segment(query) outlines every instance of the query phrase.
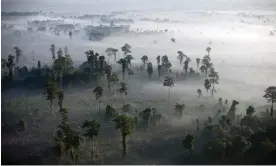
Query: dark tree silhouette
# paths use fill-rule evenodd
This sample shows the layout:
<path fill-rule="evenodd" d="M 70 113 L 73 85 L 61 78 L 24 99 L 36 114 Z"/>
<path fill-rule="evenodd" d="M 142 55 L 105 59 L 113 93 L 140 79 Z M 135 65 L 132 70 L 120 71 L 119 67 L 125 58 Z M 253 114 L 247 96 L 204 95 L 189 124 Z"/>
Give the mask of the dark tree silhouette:
<path fill-rule="evenodd" d="M 183 143 L 183 147 L 188 150 L 189 154 L 190 161 L 192 159 L 193 145 L 194 140 L 194 136 L 193 136 L 189 134 L 188 134 L 182 142 Z"/>
<path fill-rule="evenodd" d="M 182 65 L 184 57 L 186 58 L 187 56 L 181 51 L 177 51 L 178 57 L 177 55 L 177 59 L 178 59 L 180 63 L 180 67 Z"/>
<path fill-rule="evenodd" d="M 170 89 L 174 86 L 174 82 L 173 77 L 169 76 L 166 76 L 164 80 L 163 85 L 164 86 L 168 87 L 168 100 L 169 102 L 170 94 Z"/>
<path fill-rule="evenodd" d="M 53 43 L 50 47 L 50 49 L 52 56 L 53 62 L 56 58 L 56 52 L 55 45 Z"/>
<path fill-rule="evenodd" d="M 205 79 L 204 86 L 207 91 L 208 93 L 208 91 L 211 87 L 211 83 L 209 79 Z"/>
<path fill-rule="evenodd" d="M 196 58 L 197 70 L 199 67 L 199 66 L 201 59 L 200 58 Z"/>
<path fill-rule="evenodd" d="M 128 55 L 127 54 L 125 58 L 127 63 L 127 68 L 131 69 L 131 60 L 135 58 L 131 57 L 133 56 L 129 54 Z"/>
<path fill-rule="evenodd" d="M 201 89 L 198 89 L 197 91 L 199 99 L 202 95 L 202 93 Z"/>
<path fill-rule="evenodd" d="M 101 86 L 97 86 L 93 91 L 94 94 L 95 92 L 96 100 L 98 100 L 98 101 L 99 115 L 100 113 L 100 101 L 101 103 L 100 99 L 103 93 L 103 88 Z"/>
<path fill-rule="evenodd" d="M 208 57 L 210 55 L 211 49 L 212 48 L 208 47 L 207 46 L 206 51 L 208 53 Z"/>
<path fill-rule="evenodd" d="M 127 67 L 127 63 L 125 59 L 123 58 L 122 58 L 118 61 L 116 62 L 121 65 L 122 69 L 123 77 L 123 79 L 125 75 L 125 71 Z"/>
<path fill-rule="evenodd" d="M 20 58 L 22 55 L 22 50 L 18 47 L 14 47 L 16 58 L 16 63 L 18 63 Z"/>
<path fill-rule="evenodd" d="M 176 103 L 175 108 L 175 112 L 178 117 L 181 118 L 184 110 L 186 106 L 184 105 L 186 104 L 180 104 Z"/>
<path fill-rule="evenodd" d="M 122 52 L 124 52 L 124 55 L 130 54 L 131 53 L 130 48 L 131 50 L 131 46 L 126 43 L 125 42 L 124 46 L 121 47 Z"/>
<path fill-rule="evenodd" d="M 147 65 L 147 70 L 149 77 L 149 79 L 151 79 L 153 71 L 152 63 L 150 61 Z"/>
<path fill-rule="evenodd" d="M 270 115 L 273 119 L 273 114 L 274 110 L 273 109 L 273 105 L 276 101 L 276 86 L 269 86 L 265 91 L 265 95 L 263 97 L 268 101 L 266 102 L 271 102 L 271 108 Z"/>
<path fill-rule="evenodd" d="M 132 133 L 134 126 L 134 118 L 130 117 L 126 115 L 119 115 L 118 117 L 113 120 L 114 121 L 116 125 L 115 128 L 120 130 L 121 135 L 122 139 L 123 155 L 124 159 L 125 158 L 127 149 L 126 144 L 126 137 Z"/>
<path fill-rule="evenodd" d="M 46 84 L 44 88 L 44 93 L 46 96 L 46 101 L 47 99 L 50 103 L 50 115 L 52 112 L 52 107 L 54 99 L 56 99 L 58 92 L 58 88 L 55 82 L 54 81 L 49 79 Z"/>
<path fill-rule="evenodd" d="M 143 55 L 141 59 L 143 63 L 143 67 L 145 68 L 145 66 L 148 61 L 148 58 L 145 54 L 144 57 Z"/>
<path fill-rule="evenodd" d="M 161 61 L 160 57 L 161 59 L 160 55 L 156 57 L 157 60 L 157 64 L 160 65 L 160 59 Z"/>
<path fill-rule="evenodd" d="M 85 120 L 83 123 L 82 128 L 87 129 L 85 133 L 83 135 L 88 138 L 92 141 L 92 150 L 91 155 L 93 160 L 94 160 L 95 144 L 95 137 L 97 137 L 99 133 L 100 127 L 101 126 L 100 123 L 94 120 L 90 121 Z"/>

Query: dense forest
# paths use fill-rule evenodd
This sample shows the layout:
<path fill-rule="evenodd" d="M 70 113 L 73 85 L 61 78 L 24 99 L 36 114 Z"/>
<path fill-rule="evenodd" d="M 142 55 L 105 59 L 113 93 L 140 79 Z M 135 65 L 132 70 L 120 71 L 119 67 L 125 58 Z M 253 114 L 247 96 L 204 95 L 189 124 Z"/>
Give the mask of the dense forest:
<path fill-rule="evenodd" d="M 120 48 L 107 48 L 105 56 L 89 49 L 82 55 L 88 58 L 78 68 L 74 65 L 67 47 L 58 49 L 53 43 L 49 48 L 49 54 L 53 61 L 51 65 L 47 65 L 37 60 L 37 65 L 30 69 L 25 66 L 21 67 L 18 64 L 22 56 L 22 49 L 14 47 L 14 53 L 10 54 L 7 59 L 1 59 L 2 73 L 2 93 L 8 93 L 13 89 L 26 89 L 31 94 L 26 95 L 24 100 L 20 98 L 22 105 L 18 105 L 12 100 L 2 100 L 2 138 L 11 139 L 21 137 L 26 134 L 39 133 L 39 137 L 43 137 L 51 142 L 51 147 L 45 147 L 40 155 L 33 153 L 14 161 L 13 155 L 19 155 L 25 151 L 16 149 L 14 145 L 2 143 L 2 164 L 107 164 L 122 163 L 129 158 L 131 149 L 144 149 L 145 147 L 137 143 L 130 143 L 133 137 L 140 136 L 146 140 L 148 134 L 163 136 L 175 132 L 182 134 L 182 138 L 176 138 L 173 145 L 169 144 L 158 147 L 149 147 L 145 155 L 159 151 L 163 153 L 170 153 L 170 146 L 179 147 L 183 150 L 174 160 L 164 164 L 276 164 L 276 124 L 273 105 L 276 101 L 276 86 L 272 85 L 264 89 L 263 96 L 271 107 L 263 110 L 256 110 L 253 105 L 248 105 L 244 115 L 237 114 L 237 107 L 241 102 L 216 96 L 216 92 L 219 85 L 219 75 L 212 62 L 212 48 L 207 46 L 205 56 L 192 59 L 182 51 L 176 51 L 175 56 L 179 62 L 178 70 L 173 71 L 169 56 L 165 55 L 158 55 L 155 62 L 150 62 L 147 55 L 138 56 L 135 52 L 131 51 L 131 46 L 126 43 Z M 188 129 L 184 126 L 173 128 L 170 123 L 171 119 L 181 119 L 185 117 L 190 108 L 188 103 L 176 103 L 170 98 L 174 95 L 172 91 L 175 83 L 184 83 L 189 80 L 202 83 L 202 87 L 194 88 L 194 95 L 201 101 L 203 97 L 215 98 L 217 102 L 208 115 L 203 118 L 192 119 L 194 126 Z M 165 115 L 163 110 L 153 104 L 142 110 L 143 101 L 133 106 L 129 98 L 129 90 L 135 87 L 131 81 L 140 82 L 144 86 L 144 80 L 157 83 L 167 89 L 168 93 L 162 102 L 169 106 L 173 105 L 169 116 Z M 98 111 L 91 116 L 84 115 L 85 121 L 72 121 L 73 115 L 69 116 L 71 109 L 64 102 L 70 90 L 87 89 L 93 87 L 94 105 Z M 30 106 L 32 91 L 41 92 L 49 107 L 46 113 L 37 106 Z M 45 125 L 56 124 L 51 134 L 43 134 Z M 120 156 L 113 160 L 114 155 L 108 155 L 109 151 L 103 148 L 110 148 L 116 151 L 120 151 Z M 105 140 L 105 136 L 119 139 L 114 142 L 101 146 Z M 206 105 L 200 103 L 195 111 L 203 113 L 207 111 Z M 141 62 L 138 66 L 131 64 L 134 58 L 140 58 Z M 19 141 L 16 146 L 22 148 L 30 143 Z M 121 58 L 115 57 L 120 51 L 125 56 Z M 116 134 L 102 136 L 102 132 Z M 191 61 L 195 61 L 197 66 L 191 66 Z M 54 123 L 48 119 L 55 119 L 58 123 Z M 105 104 L 105 97 L 111 98 Z M 175 43 L 176 41 L 173 37 L 170 42 Z M 11 111 L 14 109 L 21 110 L 21 112 Z M 120 105 L 120 109 L 113 105 Z"/>

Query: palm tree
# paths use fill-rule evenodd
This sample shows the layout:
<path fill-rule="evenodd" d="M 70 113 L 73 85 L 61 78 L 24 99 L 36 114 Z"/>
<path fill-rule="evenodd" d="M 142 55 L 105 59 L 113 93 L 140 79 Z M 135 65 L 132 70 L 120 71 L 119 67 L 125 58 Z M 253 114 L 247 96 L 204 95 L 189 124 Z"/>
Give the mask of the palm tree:
<path fill-rule="evenodd" d="M 208 57 L 210 55 L 211 49 L 212 48 L 208 47 L 207 46 L 206 51 L 208 53 Z"/>
<path fill-rule="evenodd" d="M 202 74 L 206 71 L 208 70 L 206 69 L 205 65 L 202 65 L 200 68 L 201 74 Z"/>
<path fill-rule="evenodd" d="M 193 147 L 194 136 L 193 136 L 189 134 L 185 137 L 185 138 L 182 143 L 183 143 L 183 147 L 188 150 L 189 154 L 189 158 L 192 159 L 192 155 Z"/>
<path fill-rule="evenodd" d="M 184 57 L 188 57 L 181 51 L 177 51 L 178 55 L 177 58 L 180 62 L 180 65 L 181 67 Z"/>
<path fill-rule="evenodd" d="M 197 91 L 199 99 L 202 95 L 202 93 L 201 89 L 198 89 Z"/>
<path fill-rule="evenodd" d="M 197 68 L 198 70 L 199 66 L 201 59 L 200 58 L 196 58 Z"/>
<path fill-rule="evenodd" d="M 273 107 L 273 105 L 276 101 L 276 86 L 269 86 L 265 91 L 265 95 L 263 97 L 268 101 L 266 102 L 271 102 L 271 108 L 270 115 L 273 119 L 273 110 L 274 112 Z"/>
<path fill-rule="evenodd" d="M 204 86 L 207 91 L 208 93 L 208 91 L 211 87 L 211 83 L 209 79 L 205 79 Z"/>
<path fill-rule="evenodd" d="M 123 77 L 123 79 L 125 75 L 125 71 L 127 67 L 127 63 L 125 59 L 123 58 L 122 58 L 118 61 L 116 62 L 121 65 L 122 69 Z"/>
<path fill-rule="evenodd" d="M 164 86 L 168 87 L 168 100 L 169 102 L 170 94 L 170 89 L 174 86 L 174 82 L 173 77 L 169 76 L 166 76 L 164 80 L 163 85 Z"/>
<path fill-rule="evenodd" d="M 91 151 L 92 160 L 94 160 L 95 143 L 95 137 L 97 137 L 99 133 L 100 127 L 101 126 L 100 123 L 94 120 L 90 121 L 85 120 L 83 123 L 82 128 L 87 129 L 85 133 L 83 135 L 91 140 L 92 140 L 92 153 Z"/>
<path fill-rule="evenodd" d="M 149 79 L 151 79 L 153 71 L 152 63 L 150 61 L 147 65 L 147 70 L 149 77 Z"/>
<path fill-rule="evenodd" d="M 175 108 L 176 113 L 179 117 L 180 118 L 181 118 L 184 110 L 186 106 L 184 105 L 186 104 L 180 104 L 176 103 Z"/>
<path fill-rule="evenodd" d="M 185 74 L 187 75 L 188 74 L 189 62 L 190 62 L 188 58 L 184 61 L 184 66 Z"/>
<path fill-rule="evenodd" d="M 93 93 L 95 93 L 96 100 L 98 100 L 99 113 L 100 115 L 100 101 L 101 103 L 100 99 L 103 93 L 103 88 L 101 86 L 97 86 L 93 91 Z"/>
<path fill-rule="evenodd" d="M 50 47 L 50 50 L 52 54 L 52 58 L 54 62 L 56 58 L 55 53 L 56 52 L 55 49 L 55 45 L 53 43 Z"/>
<path fill-rule="evenodd" d="M 119 90 L 118 90 L 120 94 L 124 94 L 124 101 L 125 103 L 125 98 L 127 95 L 127 90 L 128 90 L 126 86 L 126 83 L 122 82 L 120 83 L 121 87 Z"/>
<path fill-rule="evenodd" d="M 158 56 L 157 56 L 156 60 L 157 58 L 157 64 L 160 65 L 160 59 L 161 61 L 160 57 L 161 59 L 160 55 Z"/>
<path fill-rule="evenodd" d="M 215 84 L 218 84 L 219 77 L 217 71 L 216 73 L 212 67 L 210 74 L 209 75 L 210 79 L 209 79 L 212 85 L 212 97 L 214 95 L 215 89 Z"/>
<path fill-rule="evenodd" d="M 14 47 L 16 58 L 16 63 L 20 62 L 19 61 L 19 57 L 20 58 L 22 54 L 22 50 L 20 49 L 18 48 L 20 47 Z"/>
<path fill-rule="evenodd" d="M 114 121 L 116 125 L 115 128 L 120 130 L 121 135 L 122 139 L 123 154 L 123 158 L 125 158 L 126 154 L 127 147 L 126 146 L 126 137 L 132 133 L 134 126 L 134 118 L 130 117 L 126 115 L 119 115 L 118 117 L 113 120 Z"/>
<path fill-rule="evenodd" d="M 126 58 L 127 66 L 130 66 L 126 68 L 132 69 L 131 68 L 131 60 L 135 58 L 131 57 L 133 56 L 129 54 L 127 56 L 126 54 L 125 60 Z"/>
<path fill-rule="evenodd" d="M 48 80 L 44 88 L 44 93 L 46 96 L 46 101 L 47 99 L 50 103 L 50 116 L 52 112 L 52 106 L 54 99 L 56 99 L 58 92 L 58 87 L 54 81 L 50 80 Z"/>
<path fill-rule="evenodd" d="M 202 65 L 206 67 L 204 67 L 206 78 L 207 76 L 208 69 L 212 67 L 212 63 L 211 62 L 210 63 L 211 59 L 209 55 L 205 55 L 202 61 Z M 201 71 L 203 69 L 202 67 Z"/>
<path fill-rule="evenodd" d="M 125 42 L 124 46 L 121 47 L 122 53 L 123 51 L 125 56 L 126 55 L 132 52 L 130 51 L 131 47 L 131 46 L 126 43 Z"/>
<path fill-rule="evenodd" d="M 148 58 L 145 54 L 144 57 L 143 55 L 141 59 L 143 63 L 143 67 L 145 68 L 145 66 L 146 62 L 147 64 Z"/>

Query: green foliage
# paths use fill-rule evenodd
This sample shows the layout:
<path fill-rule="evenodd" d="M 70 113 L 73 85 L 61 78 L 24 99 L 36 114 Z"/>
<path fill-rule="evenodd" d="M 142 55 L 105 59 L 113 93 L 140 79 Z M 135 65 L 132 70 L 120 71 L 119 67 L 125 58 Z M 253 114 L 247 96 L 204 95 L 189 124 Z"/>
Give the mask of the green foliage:
<path fill-rule="evenodd" d="M 90 121 L 85 120 L 83 123 L 82 127 L 81 125 L 82 128 L 87 129 L 85 133 L 84 132 L 84 136 L 90 138 L 90 139 L 94 139 L 94 137 L 98 136 L 99 131 L 100 129 L 100 125 L 101 127 L 100 123 L 94 120 Z"/>
<path fill-rule="evenodd" d="M 44 87 L 44 93 L 46 96 L 46 101 L 47 99 L 50 103 L 50 106 L 52 110 L 52 104 L 54 99 L 56 99 L 58 92 L 58 87 L 54 80 L 49 79 Z"/>
<path fill-rule="evenodd" d="M 108 105 L 106 106 L 105 117 L 108 121 L 109 120 L 118 116 L 120 114 L 115 110 L 116 109 L 111 106 L 113 105 Z"/>
<path fill-rule="evenodd" d="M 123 114 L 121 115 L 120 115 L 116 118 L 112 121 L 114 121 L 116 125 L 115 124 L 115 128 L 120 130 L 121 134 L 124 136 L 126 136 L 132 133 L 134 126 L 135 123 L 134 118 L 131 117 Z"/>

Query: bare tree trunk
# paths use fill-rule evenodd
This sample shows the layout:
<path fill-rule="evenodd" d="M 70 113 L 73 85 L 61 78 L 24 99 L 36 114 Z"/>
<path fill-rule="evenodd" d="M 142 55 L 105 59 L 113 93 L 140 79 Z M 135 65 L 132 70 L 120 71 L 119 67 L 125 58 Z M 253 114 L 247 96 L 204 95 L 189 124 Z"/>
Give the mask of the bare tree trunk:
<path fill-rule="evenodd" d="M 123 154 L 123 158 L 125 158 L 126 154 L 126 135 L 122 134 L 122 140 Z"/>
<path fill-rule="evenodd" d="M 273 100 L 271 106 L 271 110 L 270 115 L 272 119 L 273 117 L 274 112 L 273 107 Z"/>

